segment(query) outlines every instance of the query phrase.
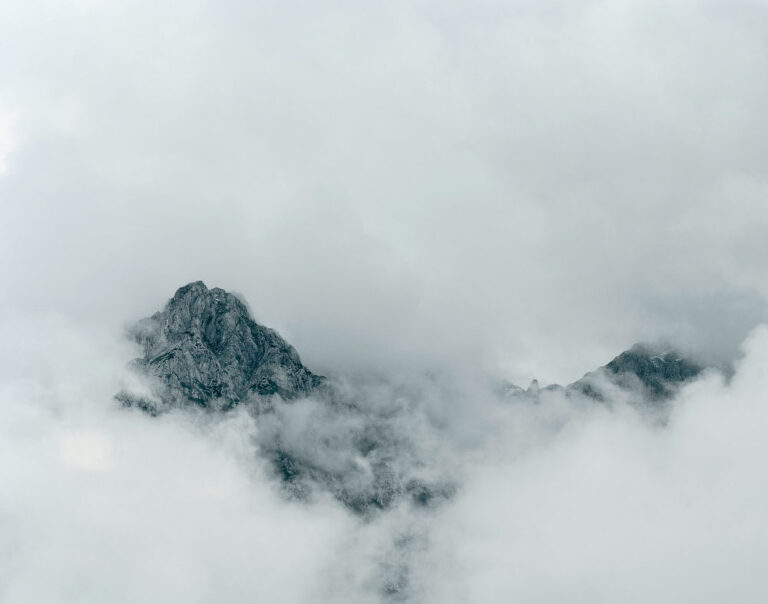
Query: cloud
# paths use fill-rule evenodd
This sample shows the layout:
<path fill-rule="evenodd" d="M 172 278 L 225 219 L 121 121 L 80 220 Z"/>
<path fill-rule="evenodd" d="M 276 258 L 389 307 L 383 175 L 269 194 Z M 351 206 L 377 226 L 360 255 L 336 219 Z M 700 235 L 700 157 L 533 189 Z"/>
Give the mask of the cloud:
<path fill-rule="evenodd" d="M 624 1 L 608 4 L 584 0 L 538 7 L 531 3 L 393 2 L 371 8 L 338 1 L 320 8 L 304 3 L 192 2 L 182 10 L 143 1 L 65 5 L 41 2 L 12 3 L 1 20 L 4 107 L 18 114 L 16 129 L 25 142 L 14 151 L 14 169 L 1 180 L 3 256 L 4 305 L 19 309 L 53 309 L 113 325 L 151 312 L 178 285 L 197 279 L 244 293 L 261 320 L 283 331 L 317 369 L 473 364 L 518 380 L 571 381 L 638 340 L 670 337 L 719 357 L 731 356 L 748 331 L 765 317 L 765 144 L 764 6 L 746 3 L 731 5 Z"/>
<path fill-rule="evenodd" d="M 0 114 L 0 175 L 4 174 L 8 168 L 7 163 L 8 157 L 17 144 L 17 140 L 13 129 L 16 118 L 14 114 L 4 115 Z"/>
<path fill-rule="evenodd" d="M 764 328 L 754 331 L 729 383 L 713 373 L 682 392 L 666 427 L 651 425 L 618 400 L 611 410 L 550 397 L 538 408 L 498 401 L 487 387 L 487 375 L 570 383 L 638 340 L 665 338 L 710 359 L 732 361 L 749 331 L 766 319 L 766 140 L 766 7 L 759 2 L 461 2 L 348 3 L 192 1 L 181 7 L 138 0 L 70 3 L 8 0 L 0 17 L 0 257 L 0 602 L 241 602 L 377 602 L 387 593 L 416 601 L 765 601 L 761 569 L 766 558 L 763 377 L 768 346 Z M 244 294 L 259 321 L 282 332 L 312 370 L 358 379 L 377 374 L 363 391 L 371 413 L 394 408 L 390 427 L 413 445 L 399 462 L 429 461 L 425 471 L 452 476 L 460 486 L 450 503 L 425 513 L 404 505 L 365 523 L 321 493 L 309 503 L 285 501 L 254 446 L 274 428 L 238 414 L 214 423 L 178 414 L 156 419 L 113 407 L 126 361 L 136 355 L 120 337 L 123 325 L 156 310 L 178 285 L 198 279 Z M 308 402 L 285 411 L 278 427 L 336 468 L 349 426 Z"/>
<path fill-rule="evenodd" d="M 440 563 L 430 563 L 423 582 L 438 589 L 431 597 L 440 601 L 491 602 L 521 600 L 532 602 L 589 601 L 643 602 L 718 601 L 730 598 L 745 602 L 760 602 L 768 591 L 759 569 L 768 551 L 765 516 L 768 505 L 768 484 L 758 466 L 765 453 L 765 364 L 768 359 L 768 328 L 761 327 L 745 342 L 746 355 L 729 385 L 715 373 L 686 388 L 677 400 L 669 424 L 663 428 L 647 424 L 631 413 L 597 409 L 575 417 L 545 445 L 494 463 L 477 464 L 468 475 L 461 497 L 441 515 L 432 543 Z"/>
<path fill-rule="evenodd" d="M 618 399 L 608 406 L 549 394 L 536 404 L 496 398 L 483 386 L 462 379 L 402 386 L 368 383 L 365 414 L 380 414 L 404 446 L 390 449 L 394 464 L 412 465 L 434 475 L 451 476 L 458 488 L 447 502 L 426 508 L 403 503 L 363 520 L 319 489 L 307 502 L 286 499 L 257 447 L 276 426 L 264 419 L 237 412 L 218 418 L 178 412 L 156 418 L 120 407 L 108 394 L 118 389 L 127 346 L 58 317 L 39 317 L 4 329 L 3 375 L 0 384 L 0 480 L 0 554 L 4 570 L 0 584 L 0 602 L 159 602 L 322 601 L 343 603 L 391 601 L 493 602 L 520 599 L 533 602 L 598 601 L 722 602 L 728 596 L 744 602 L 763 602 L 768 590 L 761 571 L 768 547 L 768 486 L 759 467 L 766 454 L 765 364 L 768 359 L 768 326 L 754 331 L 730 380 L 713 371 L 685 388 L 673 402 L 669 422 L 662 427 Z M 324 412 L 310 401 L 294 403 L 279 416 L 285 436 L 306 448 L 320 467 L 344 464 L 346 431 L 367 417 Z"/>
<path fill-rule="evenodd" d="M 61 346 L 62 338 L 37 340 L 38 381 L 5 376 L 2 382 L 2 446 L 0 511 L 2 575 L 0 593 L 1 602 L 140 602 L 236 602 L 263 599 L 271 601 L 308 602 L 322 585 L 324 567 L 355 522 L 325 500 L 302 506 L 281 499 L 258 462 L 250 439 L 257 429 L 252 419 L 241 414 L 215 424 L 196 424 L 192 418 L 174 416 L 158 420 L 120 409 L 111 398 L 93 397 L 93 383 L 85 376 L 97 369 L 104 371 L 106 351 L 81 333 L 79 348 L 69 352 L 82 365 L 83 381 L 76 380 L 62 355 L 46 361 L 44 348 L 54 342 Z M 27 324 L 24 333 L 37 336 L 34 325 Z"/>

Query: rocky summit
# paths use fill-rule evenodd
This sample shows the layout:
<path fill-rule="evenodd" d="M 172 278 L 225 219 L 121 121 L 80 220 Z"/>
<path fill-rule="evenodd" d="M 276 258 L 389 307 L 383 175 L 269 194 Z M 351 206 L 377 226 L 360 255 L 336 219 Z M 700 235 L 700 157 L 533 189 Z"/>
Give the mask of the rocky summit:
<path fill-rule="evenodd" d="M 276 332 L 255 322 L 244 303 L 234 295 L 219 288 L 208 289 L 201 280 L 181 287 L 168 302 L 163 310 L 138 322 L 129 332 L 142 349 L 143 355 L 131 364 L 139 374 L 150 378 L 151 396 L 139 396 L 124 392 L 117 396 L 127 406 L 135 405 L 153 411 L 192 404 L 204 408 L 227 409 L 242 403 L 257 403 L 275 395 L 287 401 L 306 395 L 323 383 L 324 378 L 314 374 L 303 365 L 297 352 Z"/>

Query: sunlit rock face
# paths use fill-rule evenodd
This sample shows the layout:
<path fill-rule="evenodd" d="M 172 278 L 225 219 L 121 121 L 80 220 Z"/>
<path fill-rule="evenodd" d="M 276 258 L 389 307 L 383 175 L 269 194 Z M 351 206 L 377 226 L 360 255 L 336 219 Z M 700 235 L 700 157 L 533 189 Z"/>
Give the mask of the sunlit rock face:
<path fill-rule="evenodd" d="M 296 350 L 281 338 L 278 333 L 255 322 L 244 304 L 235 296 L 219 288 L 208 289 L 201 280 L 179 288 L 162 311 L 138 322 L 130 333 L 143 349 L 143 356 L 133 361 L 135 371 L 151 378 L 152 397 L 143 397 L 122 393 L 118 396 L 124 404 L 141 406 L 149 410 L 192 405 L 205 408 L 226 409 L 244 402 L 257 403 L 273 395 L 289 400 L 307 395 L 324 380 L 304 367 Z"/>

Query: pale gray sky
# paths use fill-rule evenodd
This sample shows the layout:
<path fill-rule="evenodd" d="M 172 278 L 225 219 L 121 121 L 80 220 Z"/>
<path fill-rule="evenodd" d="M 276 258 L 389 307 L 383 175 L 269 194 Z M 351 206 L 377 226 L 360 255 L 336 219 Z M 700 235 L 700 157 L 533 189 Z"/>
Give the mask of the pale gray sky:
<path fill-rule="evenodd" d="M 259 319 L 285 333 L 312 366 L 322 371 L 456 363 L 526 380 L 570 381 L 636 341 L 662 337 L 727 356 L 753 325 L 765 318 L 768 292 L 768 126 L 763 114 L 768 103 L 768 10 L 764 2 L 327 2 L 47 2 L 7 0 L 0 14 L 0 235 L 4 313 L 55 312 L 114 326 L 157 309 L 180 284 L 197 279 L 243 293 Z"/>

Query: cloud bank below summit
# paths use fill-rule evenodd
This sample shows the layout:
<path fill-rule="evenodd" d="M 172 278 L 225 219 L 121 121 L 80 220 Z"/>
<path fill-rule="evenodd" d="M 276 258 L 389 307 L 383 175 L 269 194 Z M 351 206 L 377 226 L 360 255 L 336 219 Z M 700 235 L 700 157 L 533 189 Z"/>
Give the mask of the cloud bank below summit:
<path fill-rule="evenodd" d="M 156 418 L 118 407 L 107 394 L 119 383 L 125 348 L 61 322 L 6 330 L 4 340 L 27 351 L 24 359 L 3 352 L 0 416 L 3 442 L 0 550 L 5 571 L 0 582 L 0 601 L 235 602 L 263 599 L 286 602 L 387 602 L 387 586 L 401 582 L 400 600 L 415 602 L 582 601 L 640 601 L 763 602 L 768 591 L 762 568 L 768 552 L 768 480 L 761 464 L 766 455 L 768 327 L 757 328 L 743 346 L 745 353 L 728 383 L 714 371 L 682 389 L 665 428 L 647 421 L 628 405 L 581 405 L 554 395 L 535 405 L 517 404 L 463 383 L 440 389 L 440 400 L 409 400 L 414 420 L 426 411 L 426 421 L 401 421 L 402 434 L 437 444 L 431 462 L 460 480 L 452 500 L 428 511 L 403 504 L 364 522 L 321 493 L 309 502 L 288 502 L 253 449 L 260 421 L 237 411 L 219 420 L 177 412 Z M 51 338 L 68 346 L 69 356 L 50 349 Z M 331 424 L 314 426 L 319 434 L 335 429 Z"/>

